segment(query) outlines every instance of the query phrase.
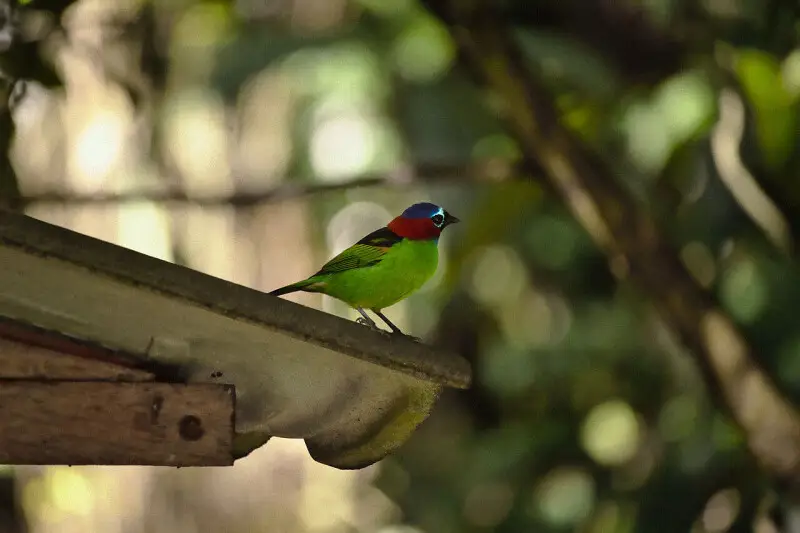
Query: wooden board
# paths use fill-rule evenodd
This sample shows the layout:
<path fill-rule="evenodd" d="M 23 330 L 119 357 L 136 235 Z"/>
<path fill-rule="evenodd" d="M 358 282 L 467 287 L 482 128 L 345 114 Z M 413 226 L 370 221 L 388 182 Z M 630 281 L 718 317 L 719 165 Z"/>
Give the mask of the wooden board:
<path fill-rule="evenodd" d="M 224 466 L 233 464 L 232 449 L 234 418 L 234 388 L 229 385 L 204 384 L 138 383 L 0 380 L 0 464 L 81 464 L 199 466 Z"/>
<path fill-rule="evenodd" d="M 39 346 L 4 338 L 0 331 L 0 379 L 80 380 L 131 381 L 152 381 L 156 378 L 152 373 L 119 365 L 111 362 L 59 352 Z"/>
<path fill-rule="evenodd" d="M 82 340 L 67 336 L 60 332 L 45 329 L 26 322 L 5 317 L 0 317 L 0 379 L 36 378 L 43 379 L 129 381 L 154 381 L 155 377 L 151 372 L 138 368 L 142 361 L 135 356 Z"/>

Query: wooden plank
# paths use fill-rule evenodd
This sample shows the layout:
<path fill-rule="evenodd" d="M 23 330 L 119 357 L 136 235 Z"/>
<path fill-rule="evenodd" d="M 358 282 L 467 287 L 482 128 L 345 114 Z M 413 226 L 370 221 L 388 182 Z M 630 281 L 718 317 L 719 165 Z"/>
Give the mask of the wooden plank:
<path fill-rule="evenodd" d="M 73 465 L 94 464 L 123 465 L 216 466 L 233 464 L 232 450 L 235 398 L 232 385 L 202 384 L 21 381 L 0 380 L 0 464 L 64 464 Z"/>
<path fill-rule="evenodd" d="M 0 317 L 0 378 L 15 379 L 29 378 L 40 379 L 130 381 L 152 381 L 156 377 L 150 372 L 133 367 L 134 357 L 91 343 L 68 337 L 58 332 L 50 331 L 25 323 Z"/>
<path fill-rule="evenodd" d="M 0 338 L 0 378 L 5 379 L 94 380 L 117 381 L 151 381 L 155 379 L 153 374 L 142 370 L 125 367 L 109 362 L 62 353 L 45 348 L 16 341 Z"/>

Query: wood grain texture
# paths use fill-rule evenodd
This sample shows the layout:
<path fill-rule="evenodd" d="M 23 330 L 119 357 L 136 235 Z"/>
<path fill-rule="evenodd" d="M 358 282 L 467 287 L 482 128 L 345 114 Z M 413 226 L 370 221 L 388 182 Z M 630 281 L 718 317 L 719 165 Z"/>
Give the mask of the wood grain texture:
<path fill-rule="evenodd" d="M 59 352 L 46 348 L 0 337 L 0 379 L 90 380 L 123 381 L 151 381 L 156 378 L 149 372 L 118 365 L 114 363 Z"/>
<path fill-rule="evenodd" d="M 136 383 L 0 380 L 0 464 L 80 464 L 188 466 L 224 466 L 233 464 L 232 450 L 234 415 L 234 388 L 228 385 L 204 384 Z"/>
<path fill-rule="evenodd" d="M 81 339 L 74 338 L 57 331 L 48 330 L 27 322 L 0 316 L 0 339 L 5 340 L 0 347 L 0 378 L 22 378 L 83 379 L 134 381 L 151 381 L 155 379 L 153 373 L 140 369 L 141 360 L 132 354 L 125 353 Z"/>

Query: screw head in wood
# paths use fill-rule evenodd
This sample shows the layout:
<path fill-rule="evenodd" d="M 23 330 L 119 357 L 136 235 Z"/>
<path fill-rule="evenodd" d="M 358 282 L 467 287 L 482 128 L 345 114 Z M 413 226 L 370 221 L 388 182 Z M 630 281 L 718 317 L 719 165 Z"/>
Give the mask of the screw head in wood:
<path fill-rule="evenodd" d="M 186 415 L 179 421 L 179 433 L 182 439 L 189 441 L 197 441 L 201 439 L 205 432 L 201 421 L 197 416 L 191 415 Z"/>

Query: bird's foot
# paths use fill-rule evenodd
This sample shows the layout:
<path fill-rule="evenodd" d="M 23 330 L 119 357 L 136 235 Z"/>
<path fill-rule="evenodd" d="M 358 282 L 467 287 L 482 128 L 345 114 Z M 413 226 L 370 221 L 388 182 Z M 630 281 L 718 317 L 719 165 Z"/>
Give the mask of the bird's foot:
<path fill-rule="evenodd" d="M 366 319 L 362 317 L 360 317 L 355 320 L 356 323 L 372 328 L 370 329 L 378 329 L 375 323 Z"/>
<path fill-rule="evenodd" d="M 358 324 L 366 326 L 370 328 L 371 330 L 382 333 L 387 333 L 386 331 L 380 328 L 372 321 L 370 321 L 362 317 L 360 317 L 355 320 Z"/>
<path fill-rule="evenodd" d="M 392 335 L 405 337 L 406 338 L 418 343 L 422 343 L 423 342 L 421 338 L 409 335 L 404 333 L 398 329 L 393 331 L 392 330 Z"/>

